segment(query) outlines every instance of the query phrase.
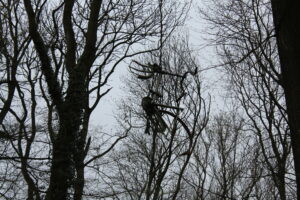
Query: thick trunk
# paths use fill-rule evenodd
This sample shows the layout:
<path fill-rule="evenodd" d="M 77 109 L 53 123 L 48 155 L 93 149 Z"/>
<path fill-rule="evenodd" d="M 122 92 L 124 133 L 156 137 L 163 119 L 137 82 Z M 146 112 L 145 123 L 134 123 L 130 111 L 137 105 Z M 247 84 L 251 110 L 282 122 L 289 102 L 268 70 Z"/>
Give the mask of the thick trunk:
<path fill-rule="evenodd" d="M 83 122 L 83 111 L 87 105 L 87 99 L 86 82 L 89 70 L 95 59 L 99 11 L 101 7 L 102 1 L 95 0 L 91 2 L 90 10 L 90 14 L 86 36 L 86 43 L 82 54 L 76 64 L 76 40 L 72 24 L 72 10 L 75 2 L 74 0 L 66 1 L 64 3 L 63 25 L 64 29 L 66 44 L 65 64 L 69 76 L 68 87 L 65 99 L 58 79 L 52 68 L 52 63 L 46 46 L 38 30 L 38 24 L 36 20 L 36 15 L 29 0 L 23 0 L 28 18 L 30 35 L 32 39 L 41 62 L 41 69 L 47 83 L 49 93 L 59 116 L 59 132 L 54 138 L 53 144 L 52 165 L 50 171 L 50 184 L 46 196 L 46 200 L 63 200 L 69 197 L 68 191 L 74 184 L 75 167 L 78 166 L 74 159 L 75 155 L 81 154 L 84 149 L 85 143 L 85 137 L 80 137 L 80 127 Z M 84 166 L 77 171 L 79 177 L 84 178 Z M 77 186 L 82 188 L 76 191 L 83 191 L 84 179 Z M 81 149 L 77 145 L 78 140 L 82 140 Z"/>
<path fill-rule="evenodd" d="M 286 200 L 286 196 L 285 181 L 285 173 L 281 173 L 278 177 L 278 186 L 277 186 L 280 198 L 280 200 Z"/>
<path fill-rule="evenodd" d="M 299 25 L 300 19 L 299 4 L 299 0 L 272 0 L 272 5 L 274 20 L 276 34 L 277 40 L 280 59 L 281 68 L 282 72 L 282 85 L 284 89 L 287 107 L 288 116 L 291 135 L 292 147 L 293 152 L 295 169 L 297 186 L 297 195 L 300 200 L 300 56 L 300 38 L 299 40 L 300 33 L 300 29 Z"/>
<path fill-rule="evenodd" d="M 82 123 L 82 115 L 83 109 L 86 104 L 84 96 L 86 96 L 85 86 L 85 82 L 84 73 L 77 73 L 71 76 L 70 75 L 69 87 L 65 101 L 63 106 L 63 110 L 60 114 L 60 130 L 54 142 L 53 147 L 53 156 L 52 161 L 50 183 L 46 199 L 49 200 L 67 199 L 70 194 L 68 194 L 68 189 L 70 189 L 74 182 L 75 169 L 75 165 L 74 156 L 78 150 L 76 144 L 77 139 L 79 139 L 80 126 Z M 83 140 L 83 147 L 85 143 Z"/>
<path fill-rule="evenodd" d="M 60 131 L 59 135 L 53 145 L 53 154 L 51 170 L 50 184 L 47 193 L 46 200 L 63 200 L 67 199 L 68 195 L 68 190 L 70 187 L 72 177 L 73 173 L 72 162 L 72 139 L 69 135 L 73 132 L 69 132 L 65 129 Z"/>
<path fill-rule="evenodd" d="M 84 178 L 85 180 L 84 173 L 84 166 L 82 161 L 82 165 L 77 166 L 76 169 L 76 175 L 77 175 L 74 185 L 74 198 L 72 199 L 76 200 L 80 200 L 82 199 L 84 184 L 85 183 Z"/>
<path fill-rule="evenodd" d="M 84 115 L 83 119 L 83 123 L 81 132 L 76 142 L 76 151 L 74 158 L 76 174 L 76 178 L 74 184 L 74 200 L 81 200 L 82 198 L 85 181 L 84 170 L 85 165 L 84 164 L 84 160 L 88 151 L 90 143 L 90 138 L 88 141 L 86 145 L 86 139 L 88 131 L 89 120 L 90 116 L 90 112 L 86 109 Z M 88 103 L 88 96 L 85 96 L 86 100 L 85 103 Z M 88 107 L 88 105 L 85 106 Z"/>

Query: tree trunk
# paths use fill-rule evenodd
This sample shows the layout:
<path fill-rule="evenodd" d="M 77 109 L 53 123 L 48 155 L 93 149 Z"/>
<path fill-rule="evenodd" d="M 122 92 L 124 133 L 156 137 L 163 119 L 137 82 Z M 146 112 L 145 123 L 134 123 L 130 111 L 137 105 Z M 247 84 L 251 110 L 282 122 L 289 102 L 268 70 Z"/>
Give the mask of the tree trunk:
<path fill-rule="evenodd" d="M 295 169 L 297 186 L 297 199 L 300 199 L 300 56 L 300 38 L 299 40 L 300 32 L 300 22 L 299 1 L 295 0 L 272 0 L 272 5 L 275 28 L 279 54 L 282 74 L 282 85 L 284 89 L 286 101 L 291 136 L 292 148 L 293 152 Z"/>
<path fill-rule="evenodd" d="M 76 172 L 77 176 L 74 184 L 74 198 L 72 199 L 77 200 L 81 200 L 82 198 L 84 186 L 85 181 L 84 172 L 84 165 L 82 161 L 82 165 L 76 166 Z"/>
<path fill-rule="evenodd" d="M 60 114 L 60 128 L 59 133 L 54 142 L 53 147 L 53 158 L 51 170 L 50 186 L 47 192 L 47 200 L 58 199 L 67 199 L 69 195 L 67 190 L 73 185 L 75 172 L 75 162 L 74 158 L 76 150 L 76 142 L 80 137 L 80 126 L 82 123 L 82 117 L 83 109 L 86 104 L 85 99 L 86 101 L 85 80 L 86 78 L 85 73 L 76 72 L 69 77 L 69 86 L 64 104 L 62 105 L 63 110 Z"/>

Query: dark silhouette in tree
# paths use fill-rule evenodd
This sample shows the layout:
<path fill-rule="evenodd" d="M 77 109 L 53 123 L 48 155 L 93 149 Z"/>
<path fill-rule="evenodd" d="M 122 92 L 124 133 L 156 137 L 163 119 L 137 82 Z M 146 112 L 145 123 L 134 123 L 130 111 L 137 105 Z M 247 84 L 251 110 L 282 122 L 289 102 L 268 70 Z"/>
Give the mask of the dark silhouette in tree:
<path fill-rule="evenodd" d="M 141 68 L 130 67 L 132 73 L 137 76 L 138 79 L 144 80 L 153 79 L 153 88 L 149 88 L 149 94 L 147 97 L 142 98 L 142 102 L 141 104 L 146 114 L 147 118 L 145 133 L 149 134 L 150 127 L 154 128 L 158 132 L 164 132 L 168 126 L 162 118 L 162 113 L 167 114 L 175 118 L 178 118 L 173 113 L 165 110 L 166 109 L 174 109 L 177 111 L 182 111 L 183 109 L 175 106 L 160 104 L 154 102 L 154 99 L 162 98 L 164 96 L 158 92 L 157 89 L 162 87 L 160 85 L 161 83 L 162 75 L 166 75 L 171 77 L 175 77 L 179 78 L 180 88 L 182 92 L 176 100 L 178 102 L 186 95 L 183 84 L 188 74 L 197 75 L 197 66 L 194 71 L 190 72 L 189 70 L 182 74 L 178 73 L 173 73 L 162 69 L 164 68 L 156 63 L 153 64 L 149 63 L 146 65 L 134 60 L 132 61 L 137 64 Z M 183 126 L 187 130 L 184 122 L 178 119 Z M 154 97 L 153 98 L 149 96 L 150 95 Z"/>
<path fill-rule="evenodd" d="M 183 79 L 182 82 L 186 77 L 188 73 L 189 73 L 193 75 L 196 75 L 198 70 L 196 67 L 194 71 L 188 71 L 183 74 L 174 73 L 164 70 L 163 70 L 162 66 L 161 66 L 156 63 L 153 64 L 149 63 L 146 65 L 134 60 L 132 62 L 138 65 L 141 69 L 134 67 L 130 66 L 130 69 L 133 74 L 137 75 L 138 78 L 144 80 L 146 80 L 152 78 L 156 74 L 173 76 L 182 78 Z"/>
<path fill-rule="evenodd" d="M 193 155 L 195 147 L 208 122 L 209 108 L 209 100 L 205 101 L 202 97 L 201 83 L 199 73 L 192 76 L 188 76 L 182 81 L 182 75 L 187 71 L 193 71 L 199 66 L 192 54 L 192 50 L 188 49 L 188 42 L 183 39 L 173 38 L 167 41 L 162 51 L 162 62 L 159 61 L 160 52 L 153 52 L 141 59 L 145 63 L 161 63 L 162 71 L 170 72 L 181 76 L 164 75 L 157 73 L 151 78 L 144 80 L 137 77 L 144 72 L 137 73 L 127 82 L 131 93 L 130 100 L 124 100 L 125 116 L 121 118 L 126 123 L 131 123 L 133 128 L 127 139 L 123 140 L 124 144 L 120 156 L 126 159 L 116 159 L 119 170 L 119 177 L 115 176 L 110 181 L 110 186 L 116 199 L 147 199 L 151 200 L 162 199 L 189 199 L 186 190 L 185 177 Z M 162 134 L 158 133 L 154 125 L 149 128 L 150 136 L 143 135 L 143 125 L 147 123 L 147 117 L 144 113 L 154 114 L 153 109 L 142 109 L 141 101 L 146 105 L 161 113 L 168 126 L 167 130 Z M 159 91 L 160 96 L 153 93 L 152 91 Z M 180 98 L 184 90 L 185 96 Z M 139 65 L 136 69 L 142 69 Z"/>
<path fill-rule="evenodd" d="M 174 117 L 174 114 L 166 111 L 162 109 L 170 108 L 168 109 L 174 109 L 178 111 L 182 111 L 183 109 L 178 107 L 160 104 L 153 102 L 153 100 L 151 97 L 147 96 L 147 97 L 142 98 L 142 107 L 146 114 L 147 118 L 145 133 L 149 134 L 150 122 L 152 122 L 151 124 L 154 126 L 157 132 L 164 132 L 168 127 L 162 116 L 163 113 L 166 113 Z"/>
<path fill-rule="evenodd" d="M 166 130 L 167 126 L 167 125 L 163 119 L 162 116 L 161 112 L 158 110 L 157 105 L 155 105 L 152 98 L 150 97 L 144 97 L 142 100 L 142 107 L 144 110 L 145 111 L 147 120 L 146 125 L 145 133 L 150 134 L 149 130 L 151 125 L 155 128 L 157 132 L 161 132 L 162 133 Z"/>

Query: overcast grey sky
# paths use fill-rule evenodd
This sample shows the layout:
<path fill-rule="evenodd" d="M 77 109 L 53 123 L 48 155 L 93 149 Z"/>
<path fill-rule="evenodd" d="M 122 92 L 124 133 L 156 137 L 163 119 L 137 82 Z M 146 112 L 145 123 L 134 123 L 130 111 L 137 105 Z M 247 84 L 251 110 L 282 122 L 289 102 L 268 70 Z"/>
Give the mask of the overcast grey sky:
<path fill-rule="evenodd" d="M 116 127 L 117 121 L 116 123 L 115 117 L 117 113 L 117 103 L 125 96 L 124 89 L 127 86 L 123 83 L 122 79 L 128 75 L 128 67 L 130 60 L 127 60 L 127 63 L 120 64 L 115 72 L 109 82 L 109 86 L 114 88 L 102 99 L 97 107 L 93 113 L 91 119 L 91 125 L 103 128 L 103 131 L 108 132 L 112 131 Z M 204 21 L 199 17 L 198 10 L 199 2 L 194 1 L 186 21 L 186 25 L 182 30 L 186 31 L 189 37 L 190 41 L 190 46 L 195 50 L 194 52 L 197 56 L 200 66 L 200 70 L 204 69 L 209 68 L 217 63 L 216 57 L 214 53 L 214 48 L 208 46 L 208 42 L 205 40 L 206 36 L 204 33 L 206 28 Z M 212 96 L 212 109 L 216 110 L 224 107 L 223 99 L 222 98 L 225 94 L 222 93 L 223 89 L 220 89 L 220 78 L 218 70 L 210 69 L 212 70 L 205 70 L 202 72 L 204 86 L 207 91 L 208 89 Z"/>

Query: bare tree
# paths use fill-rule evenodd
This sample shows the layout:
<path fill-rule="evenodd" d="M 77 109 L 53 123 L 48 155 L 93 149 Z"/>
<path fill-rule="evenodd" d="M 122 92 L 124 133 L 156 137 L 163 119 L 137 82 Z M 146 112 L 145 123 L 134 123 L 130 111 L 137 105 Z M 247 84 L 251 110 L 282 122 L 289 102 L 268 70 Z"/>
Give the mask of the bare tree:
<path fill-rule="evenodd" d="M 1 96 L 0 124 L 2 125 L 5 117 L 11 108 L 16 89 L 17 83 L 17 70 L 20 64 L 21 64 L 22 58 L 29 44 L 29 36 L 26 32 L 20 19 L 26 14 L 20 10 L 20 6 L 18 3 L 2 1 L 0 3 L 1 12 L 0 17 L 1 24 L 0 29 L 0 50 L 1 76 L 0 78 Z M 0 132 L 0 138 L 10 138 L 11 136 L 6 132 L 2 129 Z"/>
<path fill-rule="evenodd" d="M 199 139 L 208 121 L 209 109 L 209 100 L 204 100 L 201 85 L 200 77 L 196 70 L 198 66 L 188 46 L 186 40 L 175 37 L 167 42 L 161 52 L 153 52 L 150 57 L 143 58 L 141 62 L 133 62 L 130 68 L 134 71 L 134 76 L 130 81 L 130 92 L 133 94 L 129 101 L 126 100 L 123 105 L 125 116 L 121 122 L 131 124 L 132 130 L 127 139 L 123 141 L 123 147 L 117 152 L 115 161 L 118 172 L 115 176 L 111 176 L 109 185 L 112 194 L 121 199 L 188 199 L 189 194 L 185 192 L 186 188 L 184 180 L 185 174 Z M 141 101 L 144 97 L 149 95 L 153 98 L 150 106 L 157 106 L 155 112 L 159 113 L 168 127 L 164 130 L 159 128 L 157 123 L 152 123 L 148 124 L 149 114 L 141 105 Z M 150 69 L 156 64 L 162 69 L 157 72 Z M 148 77 L 152 72 L 156 73 L 150 78 L 145 79 L 140 77 Z M 148 129 L 150 135 L 143 133 Z"/>
<path fill-rule="evenodd" d="M 253 140 L 250 133 L 246 129 L 246 125 L 245 120 L 239 116 L 238 112 L 235 110 L 228 113 L 221 113 L 211 119 L 209 124 L 205 131 L 201 136 L 201 140 L 198 141 L 198 147 L 194 154 L 189 170 L 189 175 L 184 179 L 191 189 L 191 199 L 251 199 L 258 192 L 254 190 L 260 183 L 262 179 L 263 167 L 260 161 L 261 157 L 259 153 L 259 147 Z M 265 185 L 258 189 L 264 192 Z"/>
<path fill-rule="evenodd" d="M 250 128 L 256 136 L 261 148 L 261 152 L 264 157 L 267 167 L 281 199 L 287 199 L 289 195 L 293 196 L 293 183 L 286 185 L 290 173 L 294 173 L 289 165 L 290 153 L 290 134 L 287 117 L 283 90 L 281 82 L 281 72 L 279 63 L 272 17 L 271 5 L 269 1 L 258 0 L 256 1 L 226 1 L 226 3 L 221 3 L 215 2 L 215 10 L 210 13 L 204 14 L 207 18 L 216 28 L 214 33 L 216 37 L 216 43 L 218 46 L 218 52 L 221 57 L 223 66 L 226 66 L 226 72 L 229 76 L 230 86 L 234 93 L 234 97 L 238 99 L 246 114 L 250 122 Z M 289 191 L 287 195 L 287 187 Z"/>
<path fill-rule="evenodd" d="M 160 2 L 134 0 L 130 1 L 38 1 L 25 1 L 0 1 L 1 11 L 0 47 L 1 77 L 1 108 L 0 112 L 1 130 L 1 137 L 9 148 L 3 149 L 4 154 L 2 158 L 11 163 L 16 171 L 16 176 L 20 176 L 19 169 L 23 177 L 16 178 L 16 185 L 20 185 L 23 180 L 27 184 L 27 199 L 43 199 L 46 193 L 45 199 L 82 199 L 84 192 L 85 176 L 84 169 L 91 164 L 108 153 L 120 140 L 126 136 L 126 132 L 109 145 L 105 147 L 103 151 L 89 153 L 90 147 L 95 147 L 88 134 L 90 116 L 102 97 L 108 93 L 111 88 L 107 87 L 107 82 L 119 64 L 127 58 L 157 49 L 159 44 L 150 49 L 140 48 L 143 45 L 165 40 L 176 26 L 180 25 L 188 6 L 187 1 L 180 4 L 169 1 Z M 26 195 L 23 190 L 14 194 L 13 188 L 11 194 L 4 192 L 3 197 L 24 199 Z"/>

